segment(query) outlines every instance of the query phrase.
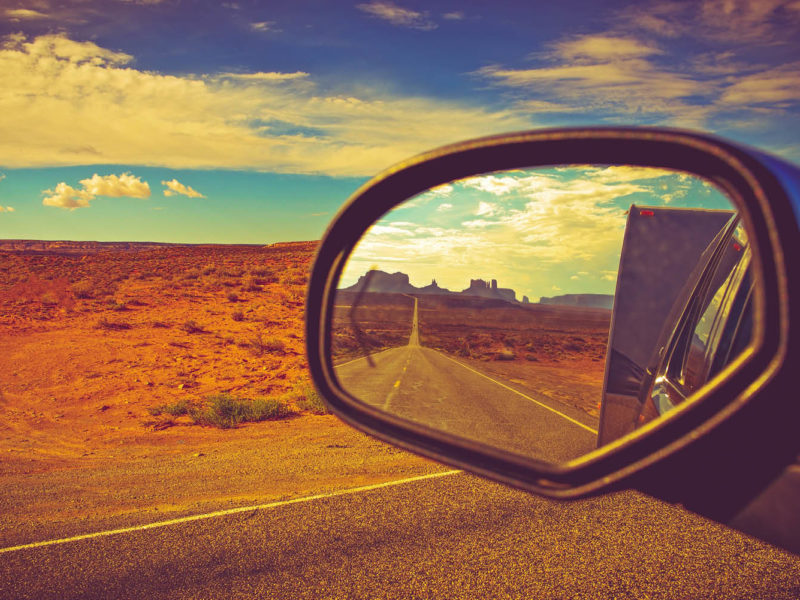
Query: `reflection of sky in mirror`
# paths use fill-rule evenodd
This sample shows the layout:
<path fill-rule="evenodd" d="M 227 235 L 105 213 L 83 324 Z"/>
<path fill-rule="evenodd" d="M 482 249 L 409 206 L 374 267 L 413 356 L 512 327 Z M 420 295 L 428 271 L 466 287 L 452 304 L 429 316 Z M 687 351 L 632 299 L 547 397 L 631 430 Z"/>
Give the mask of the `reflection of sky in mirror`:
<path fill-rule="evenodd" d="M 456 292 L 468 287 L 471 279 L 497 280 L 498 287 L 515 289 L 519 301 L 524 294 L 534 303 L 541 297 L 580 293 L 613 294 L 627 212 L 632 203 L 641 206 L 687 207 L 731 210 L 730 201 L 710 184 L 689 175 L 661 170 L 619 166 L 615 167 L 569 167 L 501 172 L 464 179 L 427 191 L 388 213 L 368 231 L 347 263 L 339 287 L 349 286 L 370 269 L 407 273 L 413 286 L 422 287 L 435 280 L 440 286 Z"/>

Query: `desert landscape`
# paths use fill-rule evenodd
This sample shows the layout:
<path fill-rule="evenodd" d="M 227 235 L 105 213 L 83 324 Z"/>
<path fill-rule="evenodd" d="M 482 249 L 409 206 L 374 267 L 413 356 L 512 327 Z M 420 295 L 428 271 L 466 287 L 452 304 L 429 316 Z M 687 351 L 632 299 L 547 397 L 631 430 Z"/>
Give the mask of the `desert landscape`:
<path fill-rule="evenodd" d="M 572 295 L 544 299 L 546 303 L 530 303 L 526 297 L 522 302 L 514 300 L 515 292 L 496 287 L 496 282 L 472 281 L 466 291 L 455 293 L 432 284 L 421 289 L 410 286 L 407 275 L 400 273 L 391 274 L 375 271 L 369 288 L 385 291 L 365 291 L 364 277 L 356 285 L 337 291 L 332 344 L 335 362 L 341 362 L 408 343 L 414 297 L 419 299 L 419 339 L 421 345 L 444 352 L 486 374 L 494 374 L 523 388 L 577 408 L 592 416 L 599 416 L 611 314 L 611 296 L 589 295 Z"/>
<path fill-rule="evenodd" d="M 494 300 L 479 300 L 421 295 L 419 303 L 420 344 L 443 351 L 487 374 L 494 374 L 530 390 L 575 407 L 593 416 L 599 415 L 611 313 L 609 309 L 548 304 L 515 304 Z"/>
<path fill-rule="evenodd" d="M 55 530 L 59 533 L 78 531 L 85 518 L 113 526 L 122 520 L 177 514 L 365 484 L 439 469 L 437 465 L 372 440 L 327 414 L 309 380 L 303 340 L 304 294 L 316 242 L 247 246 L 70 243 L 0 241 L 0 331 L 4 350 L 0 355 L 0 485 L 0 510 L 4 515 L 0 543 L 18 543 Z"/>

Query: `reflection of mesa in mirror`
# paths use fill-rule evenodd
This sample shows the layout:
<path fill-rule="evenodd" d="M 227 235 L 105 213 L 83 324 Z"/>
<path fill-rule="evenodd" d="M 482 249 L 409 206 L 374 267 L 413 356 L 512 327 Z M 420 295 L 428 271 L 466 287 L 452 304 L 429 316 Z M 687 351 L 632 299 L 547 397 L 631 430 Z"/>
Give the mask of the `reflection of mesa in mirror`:
<path fill-rule="evenodd" d="M 336 375 L 344 389 L 360 400 L 393 415 L 464 439 L 557 464 L 577 458 L 667 413 L 692 393 L 664 392 L 663 377 L 654 389 L 652 375 L 664 361 L 665 346 L 672 347 L 674 365 L 683 361 L 674 332 L 677 321 L 687 331 L 698 326 L 693 320 L 719 306 L 723 307 L 704 321 L 705 351 L 712 354 L 728 343 L 724 358 L 691 359 L 694 370 L 705 361 L 717 365 L 736 357 L 730 348 L 731 310 L 741 312 L 742 276 L 733 280 L 729 274 L 739 254 L 722 264 L 719 257 L 726 244 L 747 245 L 741 234 L 736 239 L 730 201 L 705 181 L 678 172 L 628 167 L 577 166 L 493 173 L 452 182 L 419 195 L 385 215 L 361 239 L 346 264 L 338 284 L 332 326 L 332 347 Z M 693 385 L 712 374 L 712 369 L 701 367 L 702 374 L 692 373 Z M 682 387 L 680 375 L 667 380 Z M 708 296 L 713 286 L 717 299 Z"/>
<path fill-rule="evenodd" d="M 519 300 L 514 289 L 498 287 L 497 279 L 493 279 L 489 282 L 479 279 L 471 279 L 468 287 L 458 292 L 453 291 L 440 287 L 434 278 L 428 286 L 416 287 L 410 284 L 409 275 L 400 272 L 390 273 L 374 269 L 359 278 L 355 284 L 349 287 L 339 289 L 339 293 L 355 292 L 391 293 L 456 296 L 492 299 L 512 303 L 530 304 L 529 296 L 523 296 Z M 556 297 L 543 297 L 538 301 L 543 304 L 561 304 L 581 306 L 591 306 L 611 309 L 613 301 L 613 295 L 607 294 L 564 294 Z"/>

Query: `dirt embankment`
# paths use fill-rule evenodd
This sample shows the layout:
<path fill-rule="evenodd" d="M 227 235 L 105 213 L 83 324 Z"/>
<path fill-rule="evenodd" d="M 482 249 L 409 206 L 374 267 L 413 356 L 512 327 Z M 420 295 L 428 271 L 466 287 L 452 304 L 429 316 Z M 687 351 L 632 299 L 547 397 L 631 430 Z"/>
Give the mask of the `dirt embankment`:
<path fill-rule="evenodd" d="M 29 255 L 9 253 L 3 256 L 0 296 L 0 331 L 5 349 L 0 358 L 0 419 L 8 439 L 44 437 L 91 452 L 92 443 L 128 436 L 139 437 L 148 426 L 162 428 L 189 420 L 157 414 L 157 407 L 183 401 L 202 405 L 210 395 L 224 392 L 240 398 L 275 397 L 308 383 L 302 336 L 304 293 L 314 243 L 299 247 L 180 247 L 134 252 L 102 252 L 84 255 Z"/>

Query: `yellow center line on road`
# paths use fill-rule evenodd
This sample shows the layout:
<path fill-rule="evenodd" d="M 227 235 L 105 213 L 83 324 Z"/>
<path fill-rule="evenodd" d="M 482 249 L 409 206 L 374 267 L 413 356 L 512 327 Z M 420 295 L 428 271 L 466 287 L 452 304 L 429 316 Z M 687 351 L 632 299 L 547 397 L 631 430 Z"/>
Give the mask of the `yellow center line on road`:
<path fill-rule="evenodd" d="M 358 493 L 420 481 L 443 477 L 461 473 L 461 470 L 444 471 L 376 484 L 344 489 L 310 496 L 256 505 L 228 509 L 135 526 L 73 536 L 59 539 L 55 539 L 8 547 L 0 548 L 0 554 L 10 552 L 73 542 L 82 540 L 152 529 L 251 511 L 270 509 L 293 504 L 297 504 L 322 499 Z"/>
<path fill-rule="evenodd" d="M 494 379 L 450 357 L 443 353 L 439 352 L 440 355 L 468 370 L 487 379 L 500 386 L 558 415 L 576 425 L 594 434 L 598 434 L 598 431 L 586 425 L 543 403 L 536 400 L 517 390 Z"/>

